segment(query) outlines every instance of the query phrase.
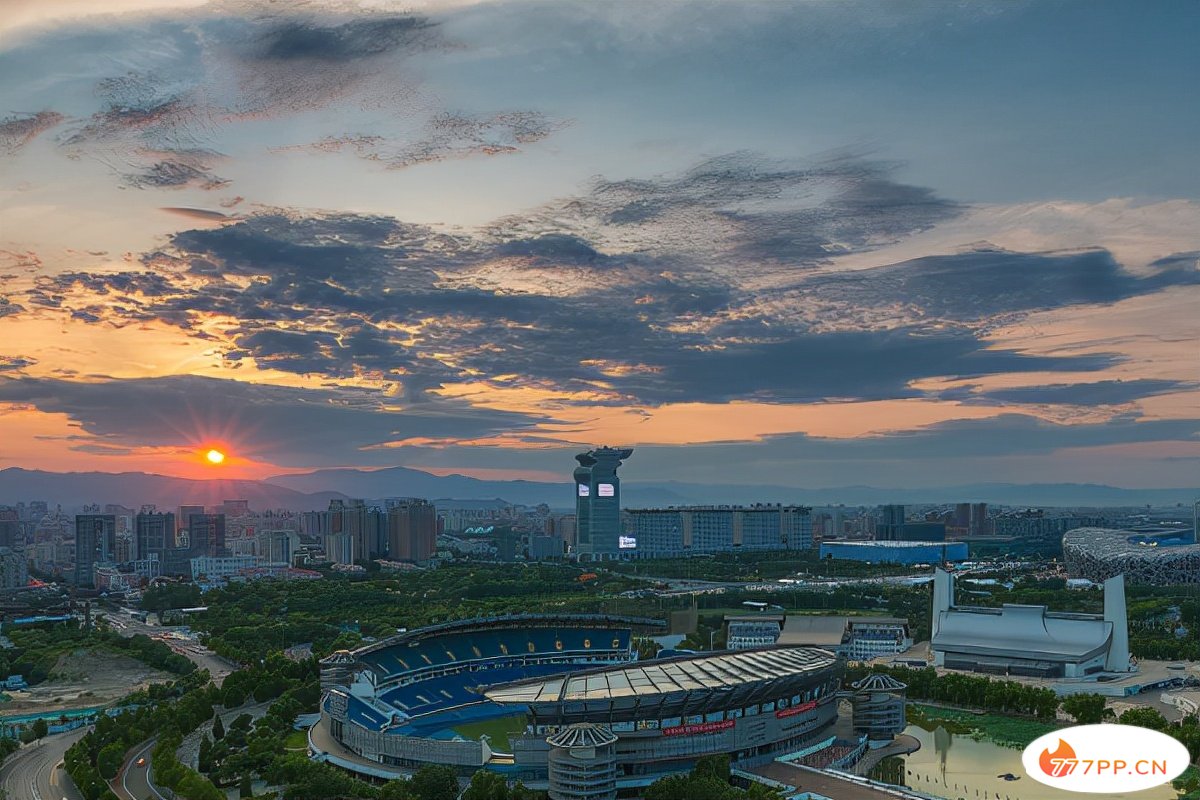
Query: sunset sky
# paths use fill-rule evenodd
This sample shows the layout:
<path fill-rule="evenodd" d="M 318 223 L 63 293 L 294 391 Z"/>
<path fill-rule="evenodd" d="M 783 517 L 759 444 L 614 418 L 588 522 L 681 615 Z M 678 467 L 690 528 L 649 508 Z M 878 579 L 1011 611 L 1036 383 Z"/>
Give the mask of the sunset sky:
<path fill-rule="evenodd" d="M 1200 467 L 1200 6 L 1189 0 L 1140 3 L 1044 2 L 415 2 L 225 2 L 136 0 L 108 3 L 8 2 L 0 16 L 0 467 L 151 472 L 192 477 L 256 477 L 335 466 L 403 466 L 481 476 L 566 480 L 581 446 L 634 446 L 624 478 L 822 487 L 857 484 L 907 488 L 978 482 L 1095 482 L 1131 487 L 1196 486 Z"/>

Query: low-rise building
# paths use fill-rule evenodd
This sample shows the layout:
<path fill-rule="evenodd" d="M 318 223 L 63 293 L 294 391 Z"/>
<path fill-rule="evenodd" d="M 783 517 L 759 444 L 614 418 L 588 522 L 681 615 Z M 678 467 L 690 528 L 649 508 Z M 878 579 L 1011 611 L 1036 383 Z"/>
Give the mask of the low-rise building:
<path fill-rule="evenodd" d="M 755 614 L 726 616 L 726 647 L 732 650 L 751 649 L 770 646 L 808 646 L 826 649 L 850 660 L 864 661 L 887 655 L 895 655 L 911 648 L 913 643 L 907 619 L 892 617 L 821 615 L 788 615 Z"/>
<path fill-rule="evenodd" d="M 191 576 L 193 580 L 205 579 L 210 582 L 219 581 L 225 581 L 239 574 L 243 571 L 260 565 L 263 561 L 254 555 L 238 555 L 236 556 L 201 556 L 190 559 Z"/>

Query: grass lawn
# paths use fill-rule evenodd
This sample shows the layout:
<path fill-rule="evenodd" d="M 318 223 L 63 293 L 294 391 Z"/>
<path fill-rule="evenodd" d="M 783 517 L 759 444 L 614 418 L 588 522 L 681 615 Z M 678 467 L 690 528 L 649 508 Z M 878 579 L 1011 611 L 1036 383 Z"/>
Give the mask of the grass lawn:
<path fill-rule="evenodd" d="M 294 730 L 290 732 L 285 741 L 285 749 L 290 750 L 305 750 L 307 747 L 307 732 L 302 730 Z"/>
<path fill-rule="evenodd" d="M 508 734 L 523 730 L 526 724 L 526 717 L 523 713 L 495 719 L 462 724 L 451 728 L 458 734 L 469 739 L 477 739 L 482 735 L 489 735 L 492 748 L 506 751 L 508 747 Z"/>
<path fill-rule="evenodd" d="M 1062 723 L 994 714 L 980 714 L 913 703 L 908 706 L 908 718 L 911 723 L 928 730 L 941 726 L 953 733 L 969 734 L 977 739 L 986 739 L 1006 747 L 1023 748 L 1040 736 L 1063 727 Z"/>

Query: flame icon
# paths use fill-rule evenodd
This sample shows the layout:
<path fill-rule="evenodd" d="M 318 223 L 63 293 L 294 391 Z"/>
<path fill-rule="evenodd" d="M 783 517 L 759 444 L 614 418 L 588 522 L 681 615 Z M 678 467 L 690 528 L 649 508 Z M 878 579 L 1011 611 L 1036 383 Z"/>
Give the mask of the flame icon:
<path fill-rule="evenodd" d="M 1052 753 L 1047 749 L 1043 751 L 1039 759 L 1039 765 L 1043 772 L 1052 777 L 1061 777 L 1073 771 L 1077 761 L 1076 753 L 1072 747 L 1060 738 L 1057 749 Z"/>

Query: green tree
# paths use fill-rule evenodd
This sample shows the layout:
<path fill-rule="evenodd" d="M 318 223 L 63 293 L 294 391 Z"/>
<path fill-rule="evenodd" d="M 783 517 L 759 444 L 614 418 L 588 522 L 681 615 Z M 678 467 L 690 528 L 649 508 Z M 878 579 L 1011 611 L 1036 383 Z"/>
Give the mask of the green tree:
<path fill-rule="evenodd" d="M 1106 718 L 1114 716 L 1114 712 L 1106 706 L 1106 700 L 1101 694 L 1076 694 L 1066 697 L 1062 702 L 1063 709 L 1074 718 L 1078 724 L 1098 724 Z"/>
<path fill-rule="evenodd" d="M 202 773 L 209 773 L 213 771 L 214 763 L 214 748 L 212 740 L 207 736 L 203 736 L 200 742 L 198 756 L 198 770 Z"/>
<path fill-rule="evenodd" d="M 699 778 L 712 778 L 727 783 L 730 779 L 730 758 L 725 755 L 712 755 L 699 758 L 691 774 Z"/>
<path fill-rule="evenodd" d="M 389 781 L 380 788 L 379 800 L 413 800 L 413 795 L 408 780 L 399 779 Z"/>
<path fill-rule="evenodd" d="M 224 724 L 219 714 L 217 714 L 212 727 L 212 736 L 214 741 L 219 741 L 224 738 L 225 734 Z"/>
<path fill-rule="evenodd" d="M 33 723 L 31 731 L 33 739 L 39 741 L 48 734 L 48 724 L 44 718 L 39 718 Z"/>
<path fill-rule="evenodd" d="M 102 747 L 97 756 L 96 766 L 99 773 L 105 780 L 111 780 L 116 777 L 124 758 L 125 749 L 122 743 L 118 741 Z"/>
<path fill-rule="evenodd" d="M 459 793 L 459 789 L 457 777 L 453 769 L 443 765 L 425 765 L 416 771 L 409 782 L 409 786 L 415 800 L 456 800 Z"/>
<path fill-rule="evenodd" d="M 634 647 L 638 654 L 638 658 L 642 660 L 653 659 L 659 651 L 660 647 L 658 643 L 652 639 L 647 637 L 635 637 L 633 641 Z"/>
<path fill-rule="evenodd" d="M 1157 710 L 1147 707 L 1135 707 L 1127 710 L 1119 716 L 1119 723 L 1126 725 L 1131 725 L 1161 731 L 1166 731 L 1168 727 L 1168 722 Z"/>
<path fill-rule="evenodd" d="M 461 800 L 511 800 L 512 794 L 503 777 L 496 773 L 485 770 L 480 770 L 473 774 L 469 785 L 463 794 Z M 380 800 L 384 800 L 382 794 Z"/>

